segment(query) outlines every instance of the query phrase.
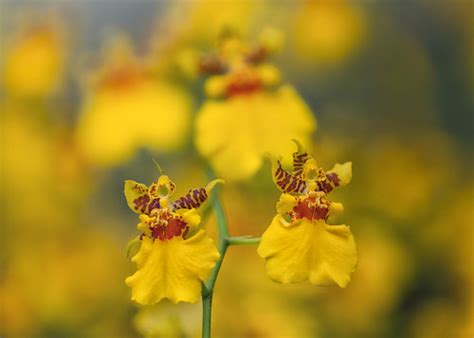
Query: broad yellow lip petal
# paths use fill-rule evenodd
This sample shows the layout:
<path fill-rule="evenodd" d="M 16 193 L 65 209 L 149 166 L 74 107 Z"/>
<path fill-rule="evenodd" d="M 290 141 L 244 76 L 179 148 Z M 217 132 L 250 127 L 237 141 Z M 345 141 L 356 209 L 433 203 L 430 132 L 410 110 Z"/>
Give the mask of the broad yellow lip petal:
<path fill-rule="evenodd" d="M 212 241 L 202 229 L 193 236 L 185 240 L 179 236 L 167 241 L 153 240 L 144 236 L 139 252 L 132 259 L 137 265 L 138 270 L 131 276 L 126 279 L 126 284 L 132 288 L 132 300 L 142 304 L 154 304 L 167 297 L 172 303 L 185 302 L 195 303 L 199 300 L 201 293 L 201 282 L 206 280 L 219 257 L 219 254 Z"/>
<path fill-rule="evenodd" d="M 196 120 L 196 132 L 195 141 L 198 151 L 211 162 L 216 174 L 230 181 L 247 179 L 257 172 L 262 165 L 265 153 L 282 154 L 290 154 L 293 146 L 287 141 L 296 138 L 305 144 L 310 144 L 310 137 L 316 127 L 316 122 L 309 108 L 291 86 L 283 86 L 274 92 L 261 91 L 250 95 L 232 97 L 226 100 L 207 100 L 199 110 Z M 290 162 L 291 158 L 289 156 L 284 162 Z"/>
<path fill-rule="evenodd" d="M 328 225 L 323 221 L 311 221 L 304 219 L 297 225 L 290 227 L 285 227 L 281 222 L 281 215 L 277 215 L 273 219 L 271 224 L 263 235 L 257 253 L 266 260 L 266 268 L 267 274 L 272 280 L 282 283 L 294 283 L 308 280 L 313 284 L 322 286 L 335 285 L 345 287 L 350 280 L 350 275 L 353 271 L 357 262 L 355 241 L 348 226 L 342 225 Z"/>

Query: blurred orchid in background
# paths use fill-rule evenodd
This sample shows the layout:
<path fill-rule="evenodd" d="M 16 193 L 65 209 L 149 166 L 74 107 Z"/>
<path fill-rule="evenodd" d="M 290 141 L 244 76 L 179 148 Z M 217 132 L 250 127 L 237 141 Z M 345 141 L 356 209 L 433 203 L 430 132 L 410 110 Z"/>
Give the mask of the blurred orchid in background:
<path fill-rule="evenodd" d="M 472 4 L 468 1 L 355 2 L 346 0 L 242 1 L 169 1 L 112 2 L 3 0 L 0 4 L 0 337 L 199 337 L 201 327 L 201 305 L 173 301 L 196 301 L 211 286 L 215 306 L 211 320 L 215 337 L 473 337 L 473 248 L 471 205 L 474 203 L 472 169 L 472 91 L 474 87 Z M 136 183 L 149 199 L 141 195 L 127 201 L 123 198 L 123 182 L 131 177 L 143 182 L 156 175 L 150 160 L 156 157 L 179 184 L 174 186 L 163 176 L 147 186 Z M 229 183 L 198 210 L 187 189 L 214 179 L 214 174 Z M 235 235 L 234 241 L 252 242 L 252 246 L 235 245 L 224 256 L 216 254 L 229 239 L 217 230 L 225 213 L 228 232 Z M 166 275 L 174 278 L 183 271 L 186 287 L 160 288 L 171 280 L 164 277 L 162 262 L 174 262 L 165 268 Z M 302 167 L 298 158 L 292 171 L 293 138 L 301 142 Z M 166 190 L 184 198 L 164 198 L 158 209 L 155 194 L 166 195 Z M 200 284 L 208 275 L 220 270 L 217 283 Z M 134 263 L 127 261 L 123 244 L 136 237 L 129 247 Z M 134 200 L 141 196 L 138 214 L 129 213 Z M 355 172 L 352 180 L 350 163 L 332 166 L 345 159 L 352 159 Z M 346 287 L 319 288 L 302 281 Z M 258 238 L 245 236 L 264 234 L 256 253 Z M 139 223 L 140 241 L 133 225 Z M 346 189 L 336 189 L 351 181 Z"/>

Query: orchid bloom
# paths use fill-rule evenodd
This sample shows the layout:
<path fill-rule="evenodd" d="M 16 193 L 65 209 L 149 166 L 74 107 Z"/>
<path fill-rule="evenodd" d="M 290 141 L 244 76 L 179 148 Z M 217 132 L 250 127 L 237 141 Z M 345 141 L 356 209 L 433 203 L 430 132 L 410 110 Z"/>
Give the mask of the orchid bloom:
<path fill-rule="evenodd" d="M 243 180 L 251 177 L 262 167 L 266 153 L 290 153 L 291 149 L 286 139 L 298 138 L 305 144 L 309 144 L 311 135 L 316 128 L 316 121 L 310 109 L 294 88 L 288 85 L 280 86 L 280 74 L 277 68 L 266 61 L 279 49 L 282 37 L 276 31 L 267 31 L 262 34 L 259 42 L 254 45 L 246 43 L 234 34 L 227 34 L 220 39 L 216 53 L 202 57 L 199 63 L 199 71 L 209 76 L 204 85 L 208 98 L 197 113 L 195 141 L 197 149 L 201 155 L 208 159 L 216 174 L 228 180 Z"/>
<path fill-rule="evenodd" d="M 126 279 L 126 284 L 132 288 L 132 300 L 142 304 L 154 304 L 166 297 L 174 303 L 183 302 L 196 303 L 201 295 L 201 283 L 207 279 L 216 262 L 220 256 L 212 240 L 203 229 L 198 229 L 201 219 L 198 209 L 208 198 L 210 192 L 217 183 L 222 183 L 222 179 L 212 181 L 204 188 L 191 189 L 186 195 L 175 200 L 170 199 L 175 189 L 175 184 L 165 175 L 161 175 L 157 180 L 149 186 L 130 180 L 125 181 L 124 191 L 128 206 L 139 215 L 140 222 L 137 226 L 141 233 L 139 238 L 141 242 L 139 251 L 131 260 L 137 264 L 137 271 L 131 276 Z"/>
<path fill-rule="evenodd" d="M 266 260 L 266 274 L 274 281 L 282 283 L 293 283 L 307 281 L 320 286 L 333 285 L 346 286 L 350 280 L 350 275 L 355 268 L 357 259 L 355 242 L 349 227 L 345 225 L 330 225 L 327 219 L 342 212 L 343 208 L 342 204 L 330 201 L 327 196 L 334 188 L 348 184 L 352 176 L 351 162 L 335 165 L 330 171 L 325 171 L 319 166 L 314 158 L 307 154 L 299 142 L 295 141 L 299 150 L 293 154 L 293 171 L 289 172 L 282 168 L 280 160 L 273 160 L 273 180 L 282 193 L 276 206 L 277 212 L 270 225 L 263 235 L 257 253 Z"/>

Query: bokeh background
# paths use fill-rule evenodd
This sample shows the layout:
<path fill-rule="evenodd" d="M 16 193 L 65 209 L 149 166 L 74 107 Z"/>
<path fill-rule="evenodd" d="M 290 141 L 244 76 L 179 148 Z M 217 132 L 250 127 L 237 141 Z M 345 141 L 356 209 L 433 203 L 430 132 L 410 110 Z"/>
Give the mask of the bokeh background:
<path fill-rule="evenodd" d="M 211 50 L 222 26 L 232 27 L 251 40 L 268 25 L 278 29 L 285 35 L 284 48 L 274 60 L 286 82 L 294 85 L 314 112 L 319 124 L 314 137 L 314 154 L 326 169 L 336 162 L 353 161 L 354 175 L 351 185 L 336 192 L 332 198 L 345 204 L 345 213 L 339 220 L 351 226 L 358 246 L 358 266 L 347 289 L 314 287 L 308 284 L 284 286 L 271 282 L 264 273 L 264 265 L 253 247 L 232 247 L 228 252 L 217 284 L 213 317 L 215 337 L 472 337 L 474 333 L 473 171 L 472 146 L 474 71 L 473 2 L 469 0 L 397 1 L 151 1 L 4 1 L 0 2 L 1 66 L 1 164 L 0 337 L 197 337 L 200 333 L 200 305 L 161 303 L 157 306 L 140 308 L 130 301 L 130 291 L 123 281 L 135 268 L 125 256 L 125 245 L 136 233 L 136 216 L 128 210 L 122 192 L 124 178 L 150 183 L 158 174 L 152 160 L 154 156 L 178 185 L 178 194 L 205 183 L 206 164 L 193 148 L 193 118 L 205 98 L 201 79 L 186 68 L 192 50 Z M 270 222 L 278 196 L 267 164 L 251 180 L 226 185 L 221 194 L 233 235 L 261 234 Z M 135 85 L 142 65 L 146 64 L 146 89 Z M 147 126 L 164 123 L 169 126 L 158 135 L 147 132 Z M 215 237 L 213 219 L 206 225 Z"/>

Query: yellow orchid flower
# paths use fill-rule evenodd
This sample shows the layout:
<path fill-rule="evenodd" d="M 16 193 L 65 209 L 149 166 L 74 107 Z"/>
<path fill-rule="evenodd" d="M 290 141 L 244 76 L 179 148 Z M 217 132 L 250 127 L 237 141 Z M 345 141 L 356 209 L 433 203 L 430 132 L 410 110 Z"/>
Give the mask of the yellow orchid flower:
<path fill-rule="evenodd" d="M 206 93 L 210 98 L 205 101 L 197 114 L 195 142 L 199 152 L 209 160 L 218 175 L 230 180 L 242 180 L 250 177 L 261 167 L 266 153 L 289 153 L 290 149 L 286 139 L 297 138 L 309 145 L 311 136 L 316 127 L 316 121 L 309 108 L 295 90 L 289 85 L 279 86 L 280 76 L 278 69 L 266 62 L 269 56 L 278 51 L 282 43 L 281 35 L 272 30 L 263 32 L 259 42 L 254 46 L 245 43 L 233 33 L 227 33 L 219 40 L 217 53 L 202 57 L 199 63 L 199 72 L 210 75 L 205 84 Z"/>
<path fill-rule="evenodd" d="M 10 94 L 23 97 L 42 97 L 47 96 L 55 92 L 60 86 L 63 79 L 66 57 L 65 46 L 60 35 L 60 28 L 57 23 L 49 22 L 33 25 L 28 27 L 15 38 L 6 48 L 4 70 L 4 82 L 6 91 Z"/>
<path fill-rule="evenodd" d="M 128 206 L 139 215 L 140 222 L 137 227 L 142 232 L 140 238 L 141 242 L 139 252 L 131 259 L 137 264 L 137 271 L 131 276 L 126 279 L 126 284 L 132 288 L 132 300 L 142 304 L 154 304 L 166 297 L 174 303 L 183 302 L 196 303 L 201 296 L 201 282 L 206 280 L 220 256 L 212 241 L 203 230 L 198 228 L 201 219 L 197 209 L 208 199 L 209 193 L 217 183 L 223 183 L 222 179 L 212 181 L 204 188 L 192 189 L 184 196 L 172 201 L 170 197 L 174 194 L 175 184 L 165 175 L 161 175 L 157 180 L 149 186 L 130 180 L 125 181 L 124 191 Z"/>
<path fill-rule="evenodd" d="M 188 134 L 191 111 L 191 101 L 189 96 L 179 88 L 161 80 L 156 80 L 148 71 L 143 62 L 134 56 L 131 48 L 126 40 L 113 40 L 107 52 L 106 61 L 102 69 L 96 73 L 94 84 L 89 90 L 83 105 L 81 117 L 79 121 L 77 136 L 80 145 L 87 158 L 96 164 L 105 166 L 120 163 L 127 160 L 141 147 L 148 147 L 156 151 L 168 151 L 175 150 L 184 145 Z"/>
<path fill-rule="evenodd" d="M 272 280 L 282 283 L 289 283 L 302 282 L 308 280 L 313 284 L 320 285 L 338 285 L 344 288 L 348 283 L 357 261 L 355 242 L 350 230 L 346 225 L 330 225 L 326 222 L 330 216 L 340 214 L 343 209 L 342 204 L 327 200 L 327 194 L 336 187 L 348 184 L 352 177 L 351 163 L 337 164 L 328 173 L 318 166 L 316 162 L 303 148 L 299 142 L 295 141 L 299 150 L 293 154 L 293 169 L 291 173 L 283 169 L 280 160 L 275 160 L 273 166 L 273 179 L 282 194 L 276 206 L 278 214 L 274 217 L 269 227 L 263 235 L 257 253 L 266 260 L 266 268 L 267 274 Z"/>

